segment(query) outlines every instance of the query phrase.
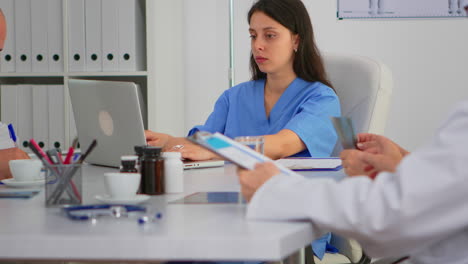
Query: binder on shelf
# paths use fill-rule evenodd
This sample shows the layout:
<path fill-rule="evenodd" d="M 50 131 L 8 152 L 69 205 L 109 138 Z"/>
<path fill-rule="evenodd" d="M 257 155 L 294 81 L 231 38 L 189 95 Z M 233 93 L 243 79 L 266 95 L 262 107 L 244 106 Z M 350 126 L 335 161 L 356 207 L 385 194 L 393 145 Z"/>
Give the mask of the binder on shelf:
<path fill-rule="evenodd" d="M 16 72 L 15 60 L 16 54 L 15 49 L 16 51 L 15 42 L 15 18 L 14 20 L 15 15 L 14 0 L 0 0 L 0 7 L 5 15 L 6 21 L 8 28 L 3 50 L 0 54 L 0 72 Z"/>
<path fill-rule="evenodd" d="M 119 6 L 119 23 L 118 27 L 119 31 L 119 67 L 120 71 L 140 71 L 144 70 L 146 62 L 146 58 L 144 53 L 145 49 L 146 37 L 145 39 L 144 14 L 143 7 L 140 0 L 118 0 Z"/>
<path fill-rule="evenodd" d="M 64 72 L 63 47 L 63 14 L 62 0 L 47 0 L 48 12 L 48 31 L 47 35 L 48 39 L 48 72 Z"/>
<path fill-rule="evenodd" d="M 49 149 L 56 148 L 61 148 L 62 150 L 66 150 L 65 144 L 65 120 L 64 89 L 63 85 L 49 85 L 47 90 L 49 102 L 48 107 L 48 115 L 49 119 L 48 130 L 49 134 L 48 135 Z"/>
<path fill-rule="evenodd" d="M 32 68 L 31 61 L 31 20 L 31 0 L 15 0 L 15 13 L 14 17 L 15 23 L 15 35 L 16 55 L 15 53 L 16 72 L 31 72 Z"/>
<path fill-rule="evenodd" d="M 48 51 L 48 5 L 41 1 L 31 1 L 31 28 L 32 36 L 31 34 L 32 47 L 31 45 L 32 55 L 31 59 L 32 63 L 32 72 L 48 72 L 48 62 L 49 58 Z"/>
<path fill-rule="evenodd" d="M 17 125 L 16 132 L 18 140 L 17 142 L 20 148 L 26 152 L 30 152 L 28 145 L 29 140 L 33 137 L 33 122 L 32 118 L 33 114 L 33 105 L 32 90 L 30 85 L 17 85 Z"/>
<path fill-rule="evenodd" d="M 49 136 L 49 126 L 48 91 L 48 85 L 35 85 L 31 86 L 33 99 L 32 101 L 33 105 L 33 110 L 32 114 L 33 122 L 33 137 L 41 148 L 46 149 L 48 148 L 49 144 L 48 140 Z"/>
<path fill-rule="evenodd" d="M 119 30 L 118 32 L 119 18 L 118 16 L 119 12 L 119 6 L 115 0 L 102 0 L 102 41 L 103 67 L 103 71 L 119 71 L 119 61 L 118 57 L 119 51 Z"/>
<path fill-rule="evenodd" d="M 17 86 L 15 85 L 1 85 L 1 100 L 0 104 L 1 108 L 1 119 L 2 123 L 7 124 L 12 123 L 16 129 L 18 123 L 17 122 Z"/>
<path fill-rule="evenodd" d="M 85 0 L 85 23 L 86 45 L 86 49 L 85 70 L 88 71 L 96 71 L 94 72 L 102 71 L 102 38 L 101 40 L 102 33 L 101 16 L 102 4 L 102 0 Z"/>
<path fill-rule="evenodd" d="M 85 10 L 84 0 L 74 0 L 68 2 L 68 7 L 69 21 L 68 25 L 69 39 L 69 71 L 74 72 L 79 72 L 85 70 Z"/>
<path fill-rule="evenodd" d="M 74 139 L 78 137 L 77 132 L 76 124 L 75 121 L 74 114 L 73 110 L 69 93 L 68 94 L 66 98 L 66 99 L 68 102 L 67 103 L 70 107 L 67 112 L 68 118 L 67 117 L 68 122 L 67 124 L 70 138 L 69 139 L 69 140 L 70 147 Z"/>

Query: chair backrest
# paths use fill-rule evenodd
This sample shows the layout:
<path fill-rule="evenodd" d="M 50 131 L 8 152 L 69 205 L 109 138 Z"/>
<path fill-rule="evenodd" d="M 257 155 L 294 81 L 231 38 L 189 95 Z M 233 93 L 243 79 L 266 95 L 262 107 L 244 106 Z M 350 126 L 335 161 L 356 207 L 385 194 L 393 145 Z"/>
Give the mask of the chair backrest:
<path fill-rule="evenodd" d="M 341 105 L 342 116 L 346 116 L 352 119 L 356 134 L 364 132 L 383 134 L 386 124 L 392 91 L 392 76 L 391 72 L 384 64 L 369 58 L 358 56 L 346 55 L 326 54 L 323 56 L 326 71 L 329 79 L 340 99 Z M 334 156 L 338 156 L 341 148 L 337 146 L 332 154 Z"/>

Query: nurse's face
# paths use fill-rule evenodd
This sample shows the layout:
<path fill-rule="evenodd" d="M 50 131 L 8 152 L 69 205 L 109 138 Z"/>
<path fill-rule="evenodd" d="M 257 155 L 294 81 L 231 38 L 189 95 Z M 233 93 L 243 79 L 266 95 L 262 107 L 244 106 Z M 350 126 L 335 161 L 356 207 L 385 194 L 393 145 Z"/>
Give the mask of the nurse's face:
<path fill-rule="evenodd" d="M 251 16 L 249 32 L 251 36 L 251 47 L 253 56 L 260 70 L 265 73 L 270 74 L 284 72 L 293 72 L 294 49 L 297 49 L 298 44 L 298 36 L 291 33 L 290 30 L 285 27 L 262 12 L 256 12 Z"/>

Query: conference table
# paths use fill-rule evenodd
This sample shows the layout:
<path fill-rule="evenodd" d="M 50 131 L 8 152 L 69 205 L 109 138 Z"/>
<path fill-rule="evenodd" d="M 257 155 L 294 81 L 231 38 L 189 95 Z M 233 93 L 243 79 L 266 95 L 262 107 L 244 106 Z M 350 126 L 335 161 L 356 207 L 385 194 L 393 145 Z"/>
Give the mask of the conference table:
<path fill-rule="evenodd" d="M 281 261 L 295 254 L 317 237 L 310 222 L 299 222 L 249 221 L 245 219 L 246 205 L 241 199 L 234 203 L 182 204 L 172 202 L 197 192 L 239 192 L 240 188 L 236 174 L 236 166 L 227 163 L 224 167 L 188 170 L 184 171 L 184 193 L 153 196 L 141 205 L 146 207 L 149 216 L 160 213 L 163 217 L 140 225 L 137 217 L 102 217 L 86 221 L 70 220 L 60 208 L 45 208 L 44 190 L 31 199 L 0 199 L 0 261 L 12 260 L 67 261 L 151 262 L 164 261 Z M 103 175 L 106 172 L 116 172 L 114 168 L 84 165 L 82 173 L 83 179 L 83 204 L 100 204 L 95 195 L 105 194 Z M 318 172 L 301 172 L 307 178 L 328 177 L 339 179 L 344 177 L 343 171 L 322 171 Z M 5 190 L 6 186 L 0 186 L 0 191 Z"/>

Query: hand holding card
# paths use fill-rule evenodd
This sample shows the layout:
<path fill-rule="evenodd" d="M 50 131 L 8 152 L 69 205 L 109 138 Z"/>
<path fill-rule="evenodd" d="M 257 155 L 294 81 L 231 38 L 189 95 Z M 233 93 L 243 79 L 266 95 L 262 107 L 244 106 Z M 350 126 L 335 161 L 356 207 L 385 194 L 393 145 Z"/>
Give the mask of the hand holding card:
<path fill-rule="evenodd" d="M 343 148 L 344 149 L 356 149 L 357 139 L 356 135 L 355 135 L 353 126 L 352 121 L 350 118 L 346 117 L 332 117 L 331 119 L 335 129 L 337 133 Z"/>

